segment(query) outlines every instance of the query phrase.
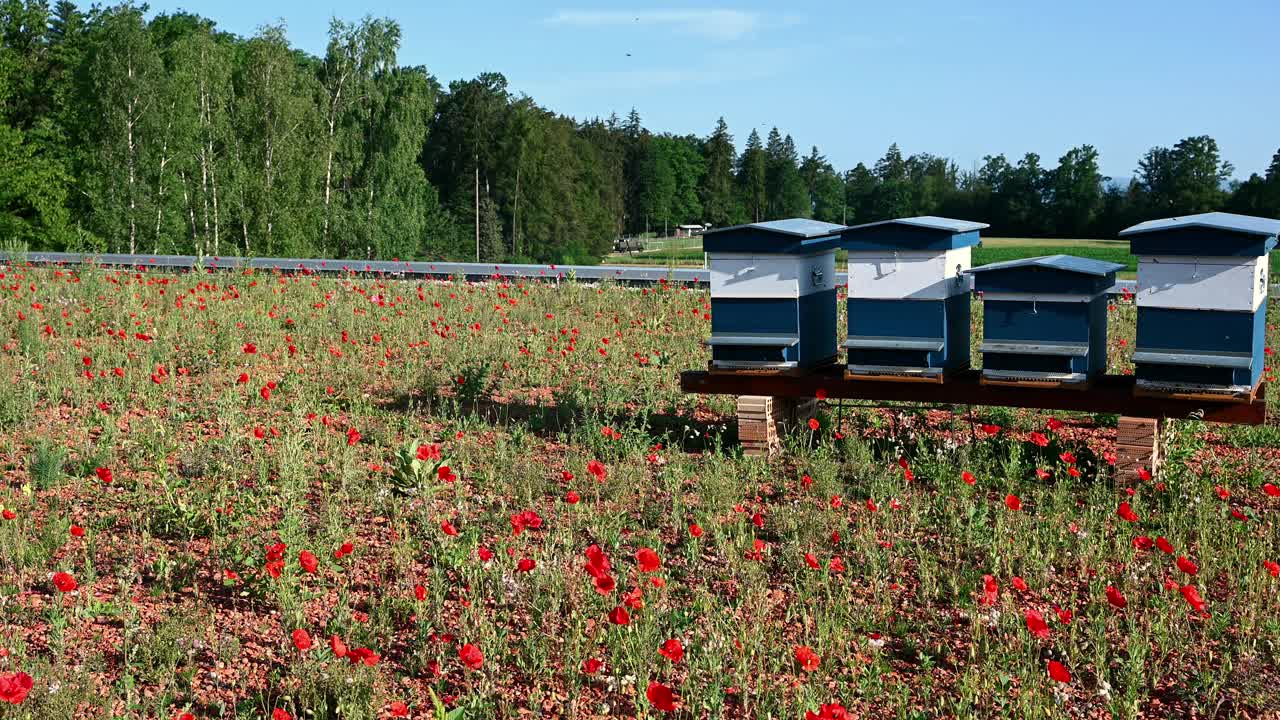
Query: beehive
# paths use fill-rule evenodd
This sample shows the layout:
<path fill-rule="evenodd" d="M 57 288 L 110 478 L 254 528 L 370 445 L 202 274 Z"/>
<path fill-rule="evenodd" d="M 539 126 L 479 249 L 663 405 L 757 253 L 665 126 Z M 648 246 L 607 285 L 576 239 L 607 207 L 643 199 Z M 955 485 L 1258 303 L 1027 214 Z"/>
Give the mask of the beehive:
<path fill-rule="evenodd" d="M 1008 382 L 1046 382 L 1060 384 L 1082 384 L 1106 369 L 1107 292 L 1114 284 L 1119 264 L 1065 255 L 1054 255 L 985 265 L 969 271 L 983 300 L 983 381 Z"/>
<path fill-rule="evenodd" d="M 1218 212 L 1142 222 L 1119 233 L 1131 241 L 1131 253 L 1138 257 L 1137 330 L 1134 359 L 1138 389 L 1159 392 L 1196 392 L 1250 394 L 1260 381 L 1263 370 L 1269 273 L 1269 253 L 1276 245 L 1280 221 Z"/>
<path fill-rule="evenodd" d="M 722 370 L 802 370 L 828 363 L 836 358 L 836 310 L 835 253 L 840 225 L 804 219 L 790 219 L 742 225 L 710 231 L 704 235 L 704 249 L 708 257 L 712 306 L 711 337 L 705 342 L 712 350 L 711 368 Z"/>
<path fill-rule="evenodd" d="M 842 231 L 840 246 L 848 251 L 848 336 L 844 346 L 847 352 L 847 371 L 852 375 L 890 375 L 937 378 L 949 370 L 968 368 L 970 360 L 970 295 L 965 271 L 971 267 L 971 249 L 980 242 L 979 232 L 988 224 L 930 216 L 920 216 L 853 226 Z"/>

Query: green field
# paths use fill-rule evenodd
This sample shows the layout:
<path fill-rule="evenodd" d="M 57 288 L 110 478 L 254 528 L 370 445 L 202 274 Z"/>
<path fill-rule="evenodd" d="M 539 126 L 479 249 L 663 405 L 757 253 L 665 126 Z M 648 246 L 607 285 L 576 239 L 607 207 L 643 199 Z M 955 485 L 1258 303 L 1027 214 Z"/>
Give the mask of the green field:
<path fill-rule="evenodd" d="M 984 238 L 981 245 L 974 249 L 973 262 L 975 266 L 1044 255 L 1067 254 L 1123 264 L 1125 268 L 1119 272 L 1119 277 L 1132 279 L 1136 275 L 1137 258 L 1129 253 L 1128 241 L 1115 240 L 1037 238 Z M 703 265 L 703 254 L 699 238 L 688 239 L 664 240 L 660 248 L 639 253 L 614 253 L 603 259 L 606 264 L 630 264 L 678 267 Z M 1271 258 L 1272 276 L 1280 272 L 1280 260 L 1274 252 Z M 837 251 L 837 265 L 843 269 L 847 260 L 847 252 Z"/>

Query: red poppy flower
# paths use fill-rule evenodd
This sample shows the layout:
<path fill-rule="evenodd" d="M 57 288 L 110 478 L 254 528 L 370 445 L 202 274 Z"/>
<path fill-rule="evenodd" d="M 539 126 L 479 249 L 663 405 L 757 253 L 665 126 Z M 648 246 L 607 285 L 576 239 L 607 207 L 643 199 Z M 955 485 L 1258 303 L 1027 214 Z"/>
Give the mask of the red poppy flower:
<path fill-rule="evenodd" d="M 582 663 L 582 673 L 589 675 L 593 675 L 603 668 L 604 663 L 600 660 L 596 658 L 589 658 Z"/>
<path fill-rule="evenodd" d="M 69 530 L 71 536 L 79 538 L 84 536 L 85 532 L 84 528 L 73 524 Z"/>
<path fill-rule="evenodd" d="M 1115 607 L 1119 609 L 1124 609 L 1127 605 L 1127 601 L 1121 592 L 1113 586 L 1108 585 L 1105 592 L 1108 602 Z"/>
<path fill-rule="evenodd" d="M 1280 577 L 1280 563 L 1268 560 L 1263 561 L 1264 566 L 1272 577 Z"/>
<path fill-rule="evenodd" d="M 826 400 L 828 395 L 826 390 L 820 387 L 815 393 L 815 399 L 822 401 Z"/>
<path fill-rule="evenodd" d="M 388 711 L 392 718 L 405 718 L 409 716 L 409 707 L 404 702 L 398 701 L 394 701 L 388 704 Z"/>
<path fill-rule="evenodd" d="M 1049 640 L 1049 628 L 1041 613 L 1034 608 L 1030 608 L 1025 611 L 1025 620 L 1028 630 L 1037 637 L 1043 640 Z"/>
<path fill-rule="evenodd" d="M 248 374 L 242 372 L 237 379 L 237 384 L 247 384 L 250 378 Z"/>
<path fill-rule="evenodd" d="M 585 549 L 584 553 L 588 560 L 586 567 L 586 571 L 594 577 L 598 577 L 609 573 L 611 568 L 611 564 L 609 559 L 602 549 L 596 544 L 592 544 Z"/>
<path fill-rule="evenodd" d="M 820 429 L 820 424 L 817 418 L 809 418 L 807 422 L 808 427 L 812 431 L 816 431 Z"/>
<path fill-rule="evenodd" d="M 536 567 L 536 563 L 533 559 L 525 557 L 527 558 L 521 558 L 518 562 L 517 569 L 521 572 L 528 572 Z"/>
<path fill-rule="evenodd" d="M 974 485 L 976 481 L 976 477 L 968 471 L 963 471 L 961 475 L 962 481 L 970 485 Z"/>
<path fill-rule="evenodd" d="M 9 508 L 4 508 L 3 511 L 0 511 L 0 515 L 6 520 L 14 520 L 17 516 L 15 512 Z"/>
<path fill-rule="evenodd" d="M 654 572 L 661 568 L 661 560 L 655 551 L 645 546 L 636 552 L 636 558 L 641 572 Z"/>
<path fill-rule="evenodd" d="M 870 497 L 866 501 L 865 505 L 868 511 L 873 512 L 877 512 L 878 508 L 877 504 Z"/>
<path fill-rule="evenodd" d="M 359 443 L 362 437 L 361 433 L 356 428 L 352 427 L 347 430 L 347 442 L 348 446 L 354 446 Z"/>
<path fill-rule="evenodd" d="M 1167 554 L 1173 554 L 1174 549 L 1171 543 L 1163 536 L 1158 536 L 1155 542 L 1156 546 L 1163 552 Z"/>
<path fill-rule="evenodd" d="M 331 637 L 329 642 L 331 650 L 335 657 L 340 658 L 346 657 L 348 653 L 348 649 L 344 642 L 340 639 L 338 635 L 334 634 Z"/>
<path fill-rule="evenodd" d="M 598 482 L 603 482 L 607 477 L 607 469 L 603 464 L 596 460 L 590 460 L 587 465 L 588 472 L 596 478 Z"/>
<path fill-rule="evenodd" d="M 805 720 L 853 720 L 853 716 L 839 703 L 825 703 L 820 705 L 817 713 L 806 710 L 805 715 Z"/>
<path fill-rule="evenodd" d="M 1278 487 L 1274 484 L 1270 482 L 1263 484 L 1262 488 L 1265 494 L 1272 497 L 1280 497 L 1280 487 Z"/>
<path fill-rule="evenodd" d="M 1135 523 L 1139 521 L 1139 518 L 1133 510 L 1127 501 L 1122 501 L 1117 508 L 1116 514 L 1123 519 L 1131 523 Z"/>
<path fill-rule="evenodd" d="M 1049 444 L 1049 440 L 1044 434 L 1034 431 L 1029 434 L 1028 438 L 1030 442 L 1040 447 L 1045 447 Z"/>
<path fill-rule="evenodd" d="M 279 707 L 273 709 L 271 720 L 292 720 L 291 714 Z"/>
<path fill-rule="evenodd" d="M 578 504 L 580 501 L 580 497 L 578 493 L 572 490 L 569 490 L 564 497 L 565 502 L 572 505 Z"/>
<path fill-rule="evenodd" d="M 691 523 L 688 528 L 689 533 L 691 537 L 698 538 L 703 535 L 703 529 L 699 525 Z"/>
<path fill-rule="evenodd" d="M 446 483 L 454 483 L 457 479 L 457 474 L 447 465 L 442 465 L 437 468 L 437 473 L 438 479 Z"/>
<path fill-rule="evenodd" d="M 1142 550 L 1149 550 L 1154 546 L 1154 542 L 1147 536 L 1141 535 L 1135 537 L 1132 542 L 1133 546 L 1137 549 Z"/>
<path fill-rule="evenodd" d="M 1035 472 L 1039 480 L 1047 480 L 1052 475 L 1049 471 L 1042 468 L 1037 468 Z"/>
<path fill-rule="evenodd" d="M 486 547 L 482 546 L 477 549 L 477 554 L 480 560 L 486 563 L 492 560 L 494 556 L 493 551 Z"/>
<path fill-rule="evenodd" d="M 299 628 L 292 631 L 292 641 L 296 648 L 301 651 L 307 651 L 313 646 L 312 639 L 309 634 L 305 629 Z"/>
<path fill-rule="evenodd" d="M 1077 461 L 1076 456 L 1072 453 L 1068 451 L 1065 451 L 1060 454 L 1059 458 L 1066 464 L 1070 465 L 1074 465 Z"/>
<path fill-rule="evenodd" d="M 456 536 L 460 533 L 452 524 L 449 520 L 443 520 L 440 525 L 442 532 L 448 536 Z"/>
<path fill-rule="evenodd" d="M 806 552 L 803 557 L 806 564 L 813 569 L 819 569 L 821 566 L 816 556 L 812 553 Z"/>
<path fill-rule="evenodd" d="M 1019 576 L 1014 576 L 1011 580 L 1011 584 L 1020 592 L 1028 592 L 1029 588 L 1024 579 Z"/>
<path fill-rule="evenodd" d="M 1214 489 L 1215 494 L 1223 501 L 1227 500 L 1230 496 L 1229 490 L 1220 485 L 1216 485 Z"/>
<path fill-rule="evenodd" d="M 1140 467 L 1137 471 L 1140 480 L 1144 482 L 1150 481 L 1152 479 L 1152 475 L 1150 471 L 1143 467 Z"/>
<path fill-rule="evenodd" d="M 307 550 L 304 550 L 299 553 L 299 561 L 302 568 L 309 574 L 315 574 L 318 568 L 318 559 L 313 553 Z"/>
<path fill-rule="evenodd" d="M 98 467 L 94 469 L 97 477 L 101 482 L 110 484 L 113 480 L 113 473 L 111 469 L 103 467 Z"/>
<path fill-rule="evenodd" d="M 257 352 L 257 348 L 255 344 L 251 343 L 245 343 L 242 348 L 243 354 L 254 354 Z"/>
<path fill-rule="evenodd" d="M 350 663 L 354 665 L 363 664 L 367 666 L 374 666 L 379 662 L 380 657 L 377 653 L 366 647 L 358 647 L 350 650 L 347 654 L 347 658 Z"/>
<path fill-rule="evenodd" d="M 673 712 L 678 709 L 679 704 L 670 688 L 662 684 L 655 681 L 651 681 L 646 692 L 646 697 L 653 706 L 665 712 Z"/>
<path fill-rule="evenodd" d="M 794 647 L 793 654 L 794 658 L 801 668 L 807 672 L 813 672 L 820 666 L 820 658 L 811 647 L 802 645 Z"/>
<path fill-rule="evenodd" d="M 676 638 L 672 638 L 665 641 L 658 651 L 660 655 L 664 656 L 674 663 L 680 663 L 684 656 L 684 649 L 680 640 Z"/>
<path fill-rule="evenodd" d="M 459 658 L 467 667 L 473 670 L 477 670 L 481 669 L 484 659 L 482 651 L 476 646 L 472 644 L 464 644 L 459 650 Z"/>
<path fill-rule="evenodd" d="M 1002 429 L 1000 425 L 992 424 L 984 424 L 981 426 L 984 433 L 992 436 L 998 434 Z"/>
<path fill-rule="evenodd" d="M 1210 614 L 1205 609 L 1205 603 L 1195 587 L 1190 585 L 1181 586 L 1181 592 L 1188 603 L 1197 611 L 1206 615 Z"/>
<path fill-rule="evenodd" d="M 1007 507 L 1011 510 L 1016 511 L 1020 510 L 1022 506 L 1021 499 L 1016 495 L 1011 493 L 1006 495 L 1004 501 Z"/>
<path fill-rule="evenodd" d="M 71 574 L 64 572 L 55 572 L 52 577 L 52 581 L 57 590 L 63 593 L 71 592 L 77 589 L 78 585 L 75 579 Z"/>
<path fill-rule="evenodd" d="M 1198 573 L 1198 567 L 1195 563 L 1184 556 L 1179 556 L 1176 561 L 1176 564 L 1179 569 L 1185 573 L 1193 576 Z"/>
<path fill-rule="evenodd" d="M 0 675 L 0 702 L 16 705 L 23 703 L 33 686 L 33 678 L 25 672 L 16 672 L 8 675 Z"/>
<path fill-rule="evenodd" d="M 1066 610 L 1054 605 L 1054 610 L 1059 620 L 1063 624 L 1069 624 L 1073 618 L 1073 614 L 1070 610 Z"/>
<path fill-rule="evenodd" d="M 271 389 L 265 386 L 260 389 L 259 393 L 261 397 L 265 401 L 269 401 L 271 396 Z"/>
<path fill-rule="evenodd" d="M 828 565 L 829 572 L 836 574 L 843 573 L 846 569 L 842 561 L 839 557 L 832 557 Z"/>
<path fill-rule="evenodd" d="M 630 622 L 630 615 L 624 607 L 618 606 L 611 610 L 608 615 L 608 618 L 610 622 L 616 625 L 628 625 Z"/>
<path fill-rule="evenodd" d="M 616 582 L 611 575 L 601 575 L 593 578 L 593 584 L 596 592 L 602 595 L 609 595 L 616 587 Z"/>
<path fill-rule="evenodd" d="M 986 606 L 992 606 L 998 603 L 998 595 L 999 589 L 997 583 L 992 575 L 983 575 L 983 594 L 980 600 L 980 604 Z"/>
<path fill-rule="evenodd" d="M 1071 679 L 1071 675 L 1065 666 L 1060 662 L 1053 660 L 1048 660 L 1048 674 L 1052 680 L 1062 683 L 1069 683 Z"/>
<path fill-rule="evenodd" d="M 416 600 L 420 602 L 425 601 L 427 596 L 426 589 L 422 584 L 416 584 L 414 588 L 414 595 Z"/>

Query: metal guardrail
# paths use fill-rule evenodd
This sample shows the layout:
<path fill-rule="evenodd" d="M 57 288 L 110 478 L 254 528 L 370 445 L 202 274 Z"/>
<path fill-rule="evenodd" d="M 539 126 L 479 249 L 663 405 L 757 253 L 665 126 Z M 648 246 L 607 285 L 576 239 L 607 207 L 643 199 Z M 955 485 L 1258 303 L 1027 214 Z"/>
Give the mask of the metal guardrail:
<path fill-rule="evenodd" d="M 177 271 L 198 269 L 239 270 L 253 269 L 257 270 L 317 274 L 368 274 L 409 279 L 444 279 L 461 277 L 468 280 L 515 279 L 554 281 L 571 280 L 594 282 L 609 280 L 627 284 L 647 285 L 665 282 L 706 287 L 709 283 L 710 271 L 703 268 L 675 268 L 622 265 L 563 265 L 507 264 L 403 261 L 373 261 L 287 258 L 259 258 L 170 255 L 93 254 L 37 251 L 23 254 L 21 258 L 32 265 L 55 266 L 95 265 Z M 1134 280 L 1120 280 L 1108 294 L 1133 293 L 1137 288 Z M 848 283 L 847 273 L 839 272 L 836 276 L 837 286 Z M 13 254 L 0 253 L 0 261 L 13 262 Z"/>

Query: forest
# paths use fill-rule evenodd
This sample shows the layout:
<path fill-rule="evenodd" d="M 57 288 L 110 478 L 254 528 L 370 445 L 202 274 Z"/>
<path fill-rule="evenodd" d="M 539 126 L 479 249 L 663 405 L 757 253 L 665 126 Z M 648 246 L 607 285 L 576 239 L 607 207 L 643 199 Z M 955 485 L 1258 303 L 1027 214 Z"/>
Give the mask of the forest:
<path fill-rule="evenodd" d="M 732 224 L 800 215 L 848 225 L 922 213 L 989 221 L 992 236 L 1106 238 L 1140 219 L 1215 210 L 1280 217 L 1280 150 L 1265 173 L 1240 181 L 1211 136 L 1190 136 L 1169 147 L 1152 147 L 1122 183 L 1102 175 L 1096 147 L 1080 144 L 1049 165 L 1037 154 L 987 156 L 971 171 L 942 155 L 903 153 L 895 143 L 877 160 L 840 171 L 815 147 L 803 153 L 789 135 L 775 128 L 763 138 L 754 128 L 740 145 L 722 118 L 705 138 L 647 130 L 635 108 L 623 117 L 571 119 L 511 90 L 498 72 L 443 84 L 426 68 L 398 64 L 401 29 L 393 19 L 332 20 L 323 58 L 292 47 L 283 26 L 267 25 L 249 39 L 218 30 L 215 20 L 185 13 L 150 15 L 145 6 L 126 4 L 82 10 L 70 1 L 0 0 L 0 243 L 12 248 L 181 254 L 596 263 L 623 234 L 664 233 L 682 223 Z"/>

